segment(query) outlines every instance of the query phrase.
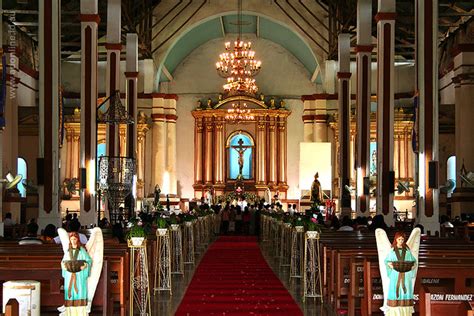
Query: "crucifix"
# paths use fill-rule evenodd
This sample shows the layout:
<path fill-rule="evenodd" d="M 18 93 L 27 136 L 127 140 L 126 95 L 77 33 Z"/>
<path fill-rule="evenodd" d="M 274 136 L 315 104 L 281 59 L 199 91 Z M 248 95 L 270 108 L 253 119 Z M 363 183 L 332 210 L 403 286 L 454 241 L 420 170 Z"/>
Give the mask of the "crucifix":
<path fill-rule="evenodd" d="M 239 179 L 243 177 L 242 173 L 244 164 L 244 152 L 248 149 L 243 147 L 243 140 L 240 138 L 238 141 L 239 146 L 234 147 L 234 148 L 237 152 L 239 156 L 238 159 L 239 170 L 239 174 L 237 178 Z"/>

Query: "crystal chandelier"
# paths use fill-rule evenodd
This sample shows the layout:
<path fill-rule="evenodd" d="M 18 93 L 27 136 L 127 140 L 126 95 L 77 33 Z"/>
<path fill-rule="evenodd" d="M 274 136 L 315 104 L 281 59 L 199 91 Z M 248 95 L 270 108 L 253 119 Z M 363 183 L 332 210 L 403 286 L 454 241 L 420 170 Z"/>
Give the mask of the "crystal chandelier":
<path fill-rule="evenodd" d="M 227 83 L 223 85 L 224 90 L 231 94 L 254 94 L 257 92 L 258 88 L 253 77 L 260 71 L 261 66 L 261 62 L 255 59 L 255 53 L 251 48 L 251 42 L 245 42 L 241 40 L 242 34 L 242 0 L 238 0 L 238 24 L 239 34 L 237 39 L 232 47 L 230 42 L 225 42 L 225 49 L 226 51 L 219 56 L 219 60 L 216 64 L 217 71 L 220 76 L 227 79 Z"/>
<path fill-rule="evenodd" d="M 232 103 L 232 108 L 228 109 L 225 118 L 225 120 L 230 121 L 232 121 L 236 123 L 239 123 L 243 121 L 247 121 L 254 120 L 254 116 L 251 112 L 251 110 L 247 108 L 247 104 L 246 103 L 242 103 L 239 101 L 236 103 Z"/>

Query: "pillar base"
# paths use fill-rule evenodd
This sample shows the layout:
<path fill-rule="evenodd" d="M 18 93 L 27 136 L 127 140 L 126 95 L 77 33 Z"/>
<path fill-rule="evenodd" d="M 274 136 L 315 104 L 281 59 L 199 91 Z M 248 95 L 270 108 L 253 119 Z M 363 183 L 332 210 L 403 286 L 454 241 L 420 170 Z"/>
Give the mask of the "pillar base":
<path fill-rule="evenodd" d="M 460 216 L 462 213 L 467 214 L 474 214 L 474 188 L 470 188 L 459 187 L 461 188 L 456 188 L 450 199 L 451 209 L 451 218 L 454 218 L 456 216 Z"/>

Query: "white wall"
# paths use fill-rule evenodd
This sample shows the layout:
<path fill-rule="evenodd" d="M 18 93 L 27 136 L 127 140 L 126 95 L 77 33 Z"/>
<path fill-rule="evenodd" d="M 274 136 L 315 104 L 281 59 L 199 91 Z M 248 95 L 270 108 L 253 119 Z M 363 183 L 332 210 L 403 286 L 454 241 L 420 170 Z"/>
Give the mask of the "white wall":
<path fill-rule="evenodd" d="M 305 94 L 311 94 L 316 92 L 316 84 L 310 82 L 311 75 L 297 59 L 284 48 L 270 41 L 263 39 L 258 39 L 254 36 L 245 36 L 244 39 L 252 40 L 252 45 L 256 55 L 256 59 L 262 61 L 262 68 L 260 72 L 256 77 L 256 81 L 260 93 L 268 95 L 293 96 L 299 98 Z M 160 87 L 160 92 L 180 94 L 214 94 L 223 92 L 222 86 L 226 81 L 218 75 L 215 69 L 215 62 L 217 62 L 220 54 L 224 51 L 224 43 L 227 41 L 235 41 L 235 36 L 222 39 L 215 39 L 203 44 L 186 57 L 173 73 L 174 80 L 168 86 L 167 91 Z"/>

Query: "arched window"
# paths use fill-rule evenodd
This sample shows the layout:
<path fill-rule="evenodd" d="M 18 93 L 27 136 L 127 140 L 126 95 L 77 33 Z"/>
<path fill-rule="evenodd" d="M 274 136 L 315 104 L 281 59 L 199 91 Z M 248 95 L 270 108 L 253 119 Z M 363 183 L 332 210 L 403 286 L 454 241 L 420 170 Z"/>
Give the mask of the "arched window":
<path fill-rule="evenodd" d="M 18 189 L 20 193 L 21 197 L 26 197 L 26 189 L 24 185 L 23 184 L 23 180 L 26 180 L 27 178 L 27 164 L 24 158 L 18 157 L 17 160 L 17 173 L 18 175 L 22 175 L 22 181 L 19 182 L 17 186 Z"/>
<path fill-rule="evenodd" d="M 253 162 L 253 150 L 254 144 L 253 140 L 249 134 L 240 131 L 231 135 L 228 141 L 229 159 L 229 179 L 236 179 L 240 178 L 245 179 L 251 179 L 253 176 L 252 170 Z"/>
<path fill-rule="evenodd" d="M 454 187 L 448 189 L 447 194 L 448 197 L 450 197 L 456 187 L 456 157 L 454 156 L 450 156 L 447 161 L 447 180 L 452 180 L 454 183 Z"/>
<path fill-rule="evenodd" d="M 103 143 L 98 143 L 97 146 L 97 150 L 96 157 L 97 155 L 96 167 L 97 179 L 99 179 L 99 171 L 100 173 L 99 167 L 100 157 L 106 155 L 106 144 L 105 142 Z"/>

